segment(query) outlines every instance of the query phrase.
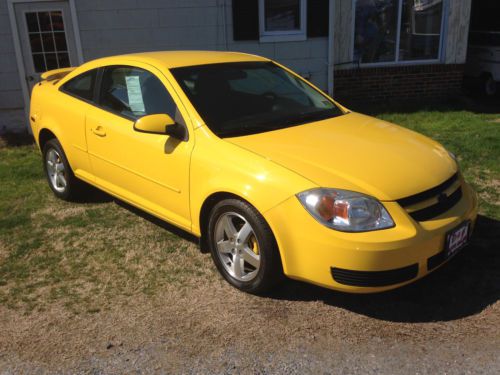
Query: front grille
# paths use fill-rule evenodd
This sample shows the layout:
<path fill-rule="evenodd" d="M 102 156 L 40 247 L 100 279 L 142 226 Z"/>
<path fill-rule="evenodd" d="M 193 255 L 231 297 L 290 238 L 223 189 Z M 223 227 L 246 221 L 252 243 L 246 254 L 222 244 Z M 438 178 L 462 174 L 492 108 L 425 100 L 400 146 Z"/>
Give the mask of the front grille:
<path fill-rule="evenodd" d="M 350 270 L 333 267 L 331 269 L 332 276 L 335 281 L 341 284 L 352 286 L 373 287 L 379 287 L 392 285 L 411 280 L 417 276 L 418 272 L 418 263 L 401 268 L 382 271 L 360 271 Z"/>
<path fill-rule="evenodd" d="M 439 185 L 423 192 L 397 200 L 400 205 L 407 210 L 408 214 L 416 221 L 427 221 L 444 213 L 450 209 L 458 203 L 462 197 L 462 190 L 459 184 L 459 177 L 457 173 Z M 451 193 L 446 191 L 458 184 L 458 185 Z M 419 207 L 427 201 L 433 201 L 423 207 Z M 416 209 L 412 206 L 418 206 Z"/>

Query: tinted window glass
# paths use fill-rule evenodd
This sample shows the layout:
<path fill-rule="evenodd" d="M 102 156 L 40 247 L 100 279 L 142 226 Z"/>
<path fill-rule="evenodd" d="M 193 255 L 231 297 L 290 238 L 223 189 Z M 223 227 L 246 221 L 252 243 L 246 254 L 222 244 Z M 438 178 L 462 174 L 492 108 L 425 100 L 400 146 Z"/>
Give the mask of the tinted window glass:
<path fill-rule="evenodd" d="M 97 70 L 94 69 L 78 76 L 72 79 L 65 83 L 62 87 L 64 91 L 72 95 L 89 101 L 93 100 L 93 95 L 96 76 Z"/>
<path fill-rule="evenodd" d="M 173 100 L 164 85 L 158 78 L 148 71 L 138 68 L 125 66 L 106 67 L 102 79 L 100 101 L 100 105 L 104 108 L 121 115 L 135 119 L 145 115 L 156 114 L 168 114 L 178 122 L 182 122 L 176 106 Z"/>
<path fill-rule="evenodd" d="M 257 133 L 326 119 L 341 115 L 342 111 L 338 108 L 322 93 L 314 89 L 305 82 L 272 63 L 264 62 L 243 62 L 241 63 L 225 63 L 185 67 L 172 69 L 172 73 L 205 122 L 214 133 L 222 137 L 226 137 Z"/>
<path fill-rule="evenodd" d="M 357 0 L 355 11 L 355 33 L 354 50 L 355 59 L 359 59 L 363 63 L 383 62 L 395 60 L 396 41 L 397 37 L 398 9 L 399 0 L 383 0 L 379 1 L 367 0 Z"/>

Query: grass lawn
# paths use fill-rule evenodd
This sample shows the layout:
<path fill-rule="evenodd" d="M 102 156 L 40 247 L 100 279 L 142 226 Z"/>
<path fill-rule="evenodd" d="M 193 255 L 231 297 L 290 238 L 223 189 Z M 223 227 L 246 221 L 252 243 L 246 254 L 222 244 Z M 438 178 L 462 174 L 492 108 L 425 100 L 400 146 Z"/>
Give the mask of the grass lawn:
<path fill-rule="evenodd" d="M 44 309 L 57 302 L 73 313 L 93 313 L 138 294 L 155 294 L 159 289 L 184 288 L 218 278 L 209 256 L 200 254 L 195 243 L 178 236 L 144 215 L 140 215 L 102 194 L 96 194 L 86 203 L 66 203 L 54 198 L 44 179 L 40 155 L 34 145 L 15 146 L 0 145 L 0 303 L 25 313 Z M 470 111 L 441 108 L 437 110 L 424 110 L 405 113 L 390 112 L 379 114 L 380 118 L 414 129 L 439 141 L 458 156 L 464 175 L 479 193 L 481 214 L 494 221 L 500 220 L 500 114 L 483 114 Z"/>

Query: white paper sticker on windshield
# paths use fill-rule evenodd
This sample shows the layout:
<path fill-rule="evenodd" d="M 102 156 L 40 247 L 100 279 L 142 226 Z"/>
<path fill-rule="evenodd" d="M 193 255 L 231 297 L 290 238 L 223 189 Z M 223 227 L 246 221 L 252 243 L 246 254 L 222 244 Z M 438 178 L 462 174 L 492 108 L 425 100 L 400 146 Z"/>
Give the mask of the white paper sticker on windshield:
<path fill-rule="evenodd" d="M 125 76 L 126 81 L 127 91 L 129 102 L 130 109 L 135 113 L 139 112 L 140 113 L 145 113 L 145 108 L 141 89 L 139 76 Z"/>

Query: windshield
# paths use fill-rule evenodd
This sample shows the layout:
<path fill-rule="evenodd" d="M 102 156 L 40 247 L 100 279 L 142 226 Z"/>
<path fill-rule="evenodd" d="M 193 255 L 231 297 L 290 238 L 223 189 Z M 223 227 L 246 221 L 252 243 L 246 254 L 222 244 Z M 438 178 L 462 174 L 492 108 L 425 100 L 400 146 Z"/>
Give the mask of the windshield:
<path fill-rule="evenodd" d="M 341 115 L 344 113 L 323 94 L 278 66 L 270 62 L 237 62 L 184 67 L 172 69 L 172 73 L 208 127 L 219 137 L 230 137 L 258 133 L 326 119 Z"/>

